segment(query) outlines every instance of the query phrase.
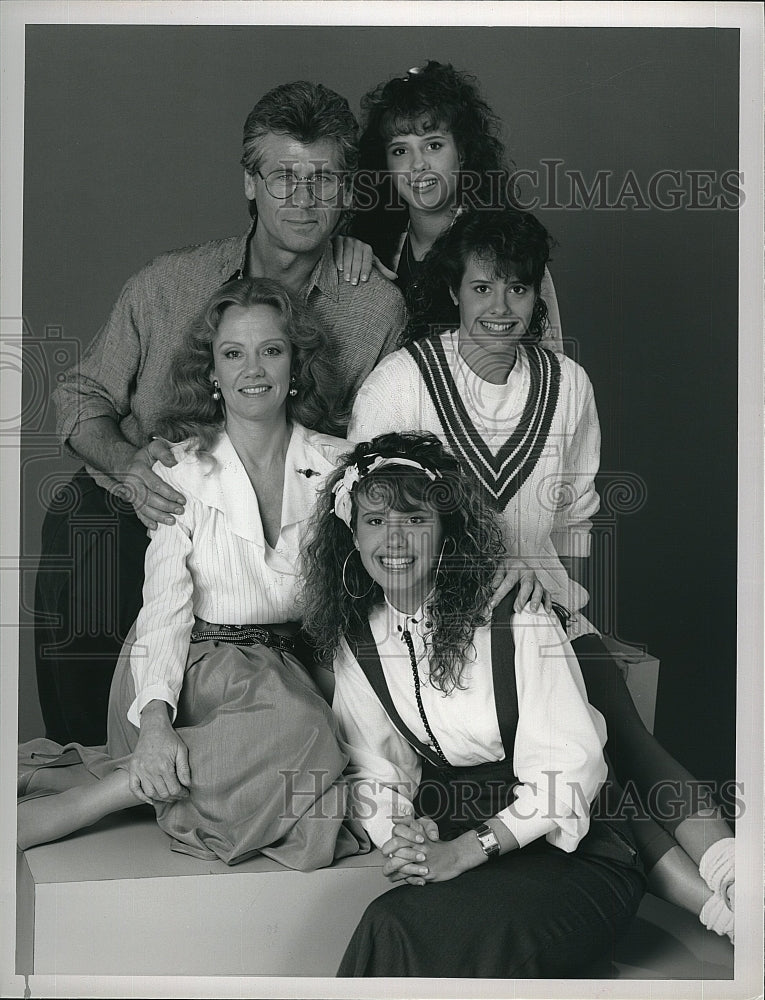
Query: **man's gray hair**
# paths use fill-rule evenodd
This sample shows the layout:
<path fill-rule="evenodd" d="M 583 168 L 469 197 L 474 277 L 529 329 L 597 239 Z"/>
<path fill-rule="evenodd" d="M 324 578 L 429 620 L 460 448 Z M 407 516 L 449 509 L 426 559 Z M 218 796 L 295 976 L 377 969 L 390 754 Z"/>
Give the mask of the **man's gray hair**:
<path fill-rule="evenodd" d="M 260 140 L 269 133 L 288 135 L 305 145 L 324 139 L 330 139 L 336 143 L 340 156 L 342 169 L 350 173 L 355 171 L 358 159 L 358 124 L 347 100 L 325 86 L 304 81 L 298 81 L 276 87 L 263 96 L 250 112 L 244 125 L 242 165 L 252 175 L 258 170 L 262 159 Z"/>

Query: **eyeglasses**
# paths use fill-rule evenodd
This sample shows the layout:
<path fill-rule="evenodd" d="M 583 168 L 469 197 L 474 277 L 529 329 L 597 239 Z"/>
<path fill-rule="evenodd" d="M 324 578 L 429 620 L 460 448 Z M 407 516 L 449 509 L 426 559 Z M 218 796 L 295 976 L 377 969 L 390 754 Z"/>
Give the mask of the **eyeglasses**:
<path fill-rule="evenodd" d="M 298 177 L 293 171 L 285 170 L 275 170 L 264 176 L 259 170 L 255 170 L 264 182 L 267 190 L 272 196 L 278 199 L 286 199 L 292 196 L 297 189 L 298 185 L 303 184 L 310 188 L 314 197 L 320 201 L 329 201 L 336 197 L 343 184 L 343 174 L 335 172 L 317 172 L 313 176 L 305 178 Z"/>

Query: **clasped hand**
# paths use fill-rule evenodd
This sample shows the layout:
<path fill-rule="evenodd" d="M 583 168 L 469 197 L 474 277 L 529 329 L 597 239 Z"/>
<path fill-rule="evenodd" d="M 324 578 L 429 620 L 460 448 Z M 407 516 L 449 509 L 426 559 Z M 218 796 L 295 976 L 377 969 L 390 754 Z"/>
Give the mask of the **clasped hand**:
<path fill-rule="evenodd" d="M 471 867 L 461 849 L 461 839 L 446 842 L 440 839 L 436 823 L 429 817 L 416 818 L 410 814 L 396 817 L 392 836 L 381 848 L 386 860 L 383 865 L 383 874 L 393 883 L 401 881 L 422 886 L 429 882 L 447 881 L 458 876 Z"/>

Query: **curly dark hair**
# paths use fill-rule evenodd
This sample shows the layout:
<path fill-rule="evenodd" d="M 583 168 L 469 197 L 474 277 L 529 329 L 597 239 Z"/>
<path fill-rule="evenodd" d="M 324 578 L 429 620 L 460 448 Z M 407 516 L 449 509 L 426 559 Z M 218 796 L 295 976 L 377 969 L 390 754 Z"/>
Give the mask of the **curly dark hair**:
<path fill-rule="evenodd" d="M 354 533 L 334 511 L 333 487 L 342 479 L 347 468 L 356 465 L 362 472 L 362 478 L 352 492 L 352 526 L 356 524 L 358 495 L 383 495 L 389 508 L 404 512 L 427 505 L 439 514 L 445 547 L 436 574 L 431 610 L 434 624 L 430 668 L 433 683 L 447 693 L 460 685 L 464 659 L 476 628 L 487 623 L 487 609 L 493 592 L 492 581 L 504 551 L 499 523 L 473 478 L 435 436 L 411 433 L 388 433 L 355 446 L 322 488 L 302 557 L 303 585 L 303 627 L 315 643 L 322 662 L 330 666 L 342 636 L 353 634 L 375 606 L 383 602 L 383 591 L 369 576 L 355 553 Z M 405 466 L 386 466 L 363 475 L 373 457 L 412 459 L 439 476 L 434 481 L 418 470 Z"/>
<path fill-rule="evenodd" d="M 422 68 L 378 85 L 362 97 L 362 133 L 359 145 L 359 167 L 355 184 L 355 215 L 352 225 L 353 235 L 371 244 L 383 262 L 389 263 L 398 238 L 407 225 L 408 210 L 396 193 L 387 168 L 385 145 L 394 134 L 423 134 L 437 128 L 447 129 L 453 135 L 461 160 L 461 174 L 458 189 L 458 205 L 492 204 L 498 200 L 498 193 L 512 187 L 511 162 L 507 161 L 501 137 L 501 122 L 479 93 L 475 76 L 449 65 L 429 60 Z"/>
<path fill-rule="evenodd" d="M 470 256 L 491 264 L 492 275 L 505 277 L 512 273 L 523 283 L 533 285 L 537 295 L 530 325 L 521 342 L 534 343 L 541 339 L 548 322 L 548 307 L 540 294 L 541 284 L 554 242 L 547 230 L 531 213 L 507 205 L 499 208 L 468 210 L 457 216 L 450 228 L 437 239 L 423 261 L 417 282 L 412 286 L 408 299 L 410 319 L 402 341 L 409 342 L 430 333 L 433 303 L 441 297 L 445 284 L 456 297 Z"/>
<path fill-rule="evenodd" d="M 223 401 L 212 399 L 210 376 L 213 365 L 212 345 L 225 311 L 234 304 L 245 308 L 258 305 L 270 306 L 281 315 L 292 349 L 291 369 L 297 396 L 287 398 L 287 416 L 310 428 L 334 434 L 342 426 L 337 403 L 339 388 L 334 370 L 326 351 L 327 340 L 325 331 L 310 317 L 301 303 L 278 283 L 266 278 L 243 278 L 228 281 L 215 291 L 186 333 L 171 368 L 166 404 L 156 419 L 153 431 L 175 442 L 192 438 L 195 451 L 208 451 L 226 423 Z"/>

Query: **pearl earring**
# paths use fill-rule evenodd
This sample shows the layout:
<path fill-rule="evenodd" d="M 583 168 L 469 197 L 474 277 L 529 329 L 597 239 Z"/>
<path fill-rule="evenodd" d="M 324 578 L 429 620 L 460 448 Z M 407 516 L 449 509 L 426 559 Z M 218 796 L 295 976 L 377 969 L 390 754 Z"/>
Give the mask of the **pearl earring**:
<path fill-rule="evenodd" d="M 223 397 L 220 390 L 220 385 L 217 379 L 213 379 L 213 386 L 212 399 L 217 402 Z"/>

